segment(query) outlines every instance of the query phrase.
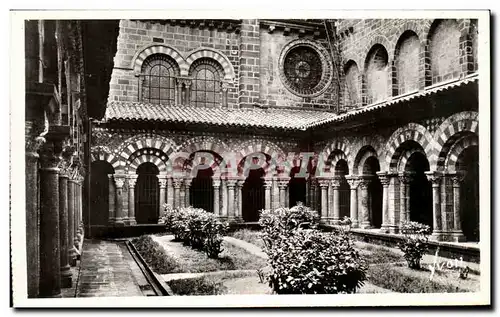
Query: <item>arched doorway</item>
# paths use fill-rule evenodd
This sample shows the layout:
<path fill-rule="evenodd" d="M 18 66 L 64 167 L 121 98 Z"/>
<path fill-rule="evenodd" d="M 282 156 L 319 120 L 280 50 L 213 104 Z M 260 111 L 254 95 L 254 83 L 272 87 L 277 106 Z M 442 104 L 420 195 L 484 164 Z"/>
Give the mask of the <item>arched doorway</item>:
<path fill-rule="evenodd" d="M 424 172 L 429 171 L 429 163 L 425 155 L 421 152 L 415 152 L 410 155 L 405 168 L 406 172 L 409 172 L 411 176 L 409 186 L 409 211 L 410 221 L 413 221 L 428 225 L 433 228 L 432 192 L 432 187 Z"/>
<path fill-rule="evenodd" d="M 457 162 L 457 172 L 461 175 L 462 181 L 460 185 L 460 216 L 462 231 L 466 238 L 466 241 L 479 241 L 479 168 L 479 161 L 478 146 L 469 146 L 459 156 Z"/>
<path fill-rule="evenodd" d="M 243 217 L 244 221 L 249 222 L 253 222 L 258 221 L 259 217 L 259 211 L 265 208 L 264 176 L 265 172 L 263 168 L 258 169 L 252 169 L 248 171 L 248 175 L 245 180 L 242 190 L 242 209 Z"/>
<path fill-rule="evenodd" d="M 349 174 L 349 171 L 347 161 L 342 159 L 337 162 L 335 167 L 334 174 L 335 176 L 340 178 L 339 198 L 340 208 L 340 217 L 341 221 L 344 217 L 350 217 L 350 189 L 349 185 L 345 176 Z"/>
<path fill-rule="evenodd" d="M 363 174 L 370 177 L 370 181 L 368 187 L 369 211 L 369 215 L 371 222 L 371 226 L 374 228 L 381 228 L 382 222 L 382 200 L 383 190 L 382 185 L 376 173 L 378 171 L 380 171 L 380 167 L 378 159 L 374 156 L 370 156 L 365 162 L 363 168 Z"/>
<path fill-rule="evenodd" d="M 91 195 L 90 216 L 89 223 L 93 226 L 105 226 L 108 224 L 109 216 L 109 174 L 114 174 L 114 170 L 110 163 L 103 161 L 95 161 L 91 163 L 91 178 L 90 191 Z"/>
<path fill-rule="evenodd" d="M 149 162 L 144 162 L 137 169 L 138 178 L 135 188 L 135 216 L 138 224 L 155 224 L 158 222 L 159 210 L 159 184 L 157 175 L 160 173 L 157 166 Z"/>
<path fill-rule="evenodd" d="M 196 176 L 192 181 L 190 189 L 190 205 L 196 208 L 200 208 L 206 211 L 210 212 L 214 212 L 214 194 L 213 181 L 212 177 L 214 173 L 213 172 L 212 168 L 201 168 L 197 169 Z"/>
<path fill-rule="evenodd" d="M 305 205 L 306 203 L 306 181 L 307 181 L 305 177 L 300 177 L 296 176 L 300 171 L 301 166 L 296 166 L 291 169 L 290 175 L 289 190 L 289 206 L 291 207 L 295 206 L 300 202 Z"/>

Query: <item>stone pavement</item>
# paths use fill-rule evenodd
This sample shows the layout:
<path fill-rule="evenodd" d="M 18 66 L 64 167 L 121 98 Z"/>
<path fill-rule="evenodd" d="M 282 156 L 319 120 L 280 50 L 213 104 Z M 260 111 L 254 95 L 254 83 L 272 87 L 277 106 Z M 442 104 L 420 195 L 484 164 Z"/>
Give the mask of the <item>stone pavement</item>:
<path fill-rule="evenodd" d="M 78 278 L 74 282 L 76 285 L 75 297 L 99 297 L 130 296 L 142 296 L 155 295 L 139 267 L 132 257 L 123 241 L 85 240 L 82 253 Z"/>

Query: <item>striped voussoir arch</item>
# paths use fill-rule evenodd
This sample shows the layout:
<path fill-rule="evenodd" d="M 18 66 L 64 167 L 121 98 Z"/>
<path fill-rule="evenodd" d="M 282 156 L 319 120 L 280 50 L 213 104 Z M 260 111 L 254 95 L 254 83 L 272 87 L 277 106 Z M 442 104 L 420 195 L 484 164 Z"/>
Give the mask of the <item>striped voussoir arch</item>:
<path fill-rule="evenodd" d="M 345 156 L 344 160 L 348 161 L 347 157 L 350 157 L 350 150 L 346 143 L 345 143 L 341 141 L 334 141 L 325 147 L 322 152 L 323 153 L 322 157 L 325 163 L 326 162 L 327 162 L 332 152 L 340 152 L 344 154 Z M 338 160 L 334 162 L 332 158 L 332 166 L 336 166 L 333 163 L 337 164 Z"/>
<path fill-rule="evenodd" d="M 225 152 L 228 147 L 224 142 L 219 139 L 212 137 L 201 136 L 195 137 L 190 139 L 183 143 L 178 147 L 178 151 L 183 151 L 188 153 L 192 153 L 200 151 L 209 151 L 214 152 L 220 155 Z"/>
<path fill-rule="evenodd" d="M 403 171 L 408 170 L 408 168 L 407 164 L 410 157 L 415 153 L 421 153 L 425 155 L 425 153 L 423 149 L 419 147 L 414 147 L 409 150 L 404 151 L 404 152 L 400 157 L 399 162 L 397 166 L 397 170 L 399 171 Z"/>
<path fill-rule="evenodd" d="M 209 58 L 214 60 L 218 62 L 222 67 L 224 71 L 224 80 L 232 80 L 235 76 L 233 67 L 231 63 L 227 57 L 222 53 L 214 49 L 210 48 L 198 48 L 190 53 L 186 58 L 186 64 L 188 68 L 188 72 L 192 64 L 197 60 L 201 58 Z"/>
<path fill-rule="evenodd" d="M 458 159 L 461 153 L 466 149 L 472 146 L 479 146 L 478 139 L 478 135 L 468 135 L 463 137 L 456 142 L 451 148 L 447 157 L 444 164 L 448 172 L 452 173 L 456 172 L 457 164 Z"/>
<path fill-rule="evenodd" d="M 389 172 L 396 172 L 400 158 L 404 151 L 400 146 L 407 141 L 414 141 L 420 145 L 430 163 L 433 162 L 435 154 L 433 149 L 434 145 L 434 142 L 432 137 L 426 128 L 421 125 L 413 123 L 411 123 L 406 126 L 400 128 L 393 133 L 388 142 L 388 149 L 386 157 L 386 162 L 389 162 Z"/>
<path fill-rule="evenodd" d="M 167 173 L 167 166 L 163 160 L 159 157 L 153 154 L 143 154 L 145 155 L 140 155 L 138 156 L 134 159 L 132 161 L 128 167 L 128 173 L 135 173 L 138 167 L 143 163 L 148 162 L 153 164 L 158 167 L 160 174 L 164 174 Z"/>
<path fill-rule="evenodd" d="M 150 56 L 154 54 L 163 54 L 168 56 L 175 60 L 180 69 L 181 75 L 187 76 L 187 73 L 189 68 L 185 60 L 179 51 L 172 47 L 162 44 L 153 44 L 145 47 L 141 50 L 138 51 L 132 60 L 132 67 L 136 76 L 137 76 L 141 73 L 142 65 L 145 59 Z"/>
<path fill-rule="evenodd" d="M 265 166 L 266 173 L 270 170 L 274 170 L 278 165 L 280 160 L 285 158 L 285 154 L 283 150 L 273 142 L 261 139 L 257 139 L 244 142 L 238 147 L 236 152 L 238 164 L 249 155 L 255 153 L 265 153 L 271 157 L 271 162 Z M 290 168 L 285 172 L 290 173 Z"/>
<path fill-rule="evenodd" d="M 146 148 L 150 148 L 157 149 L 163 152 L 167 157 L 165 160 L 167 160 L 171 153 L 175 150 L 176 146 L 174 142 L 170 139 L 155 135 L 147 136 L 143 135 L 139 135 L 128 139 L 130 140 L 125 141 L 121 151 L 120 156 L 123 161 L 127 162 L 132 154 L 139 150 Z"/>
<path fill-rule="evenodd" d="M 358 175 L 364 173 L 363 168 L 367 159 L 371 157 L 377 158 L 378 160 L 378 155 L 375 149 L 371 146 L 363 146 L 358 153 L 355 160 L 353 169 L 353 173 Z"/>
<path fill-rule="evenodd" d="M 478 113 L 473 111 L 468 111 L 455 114 L 445 120 L 436 131 L 435 140 L 436 169 L 441 172 L 445 167 L 445 161 L 452 146 L 459 138 L 465 136 L 463 135 L 472 134 L 478 136 L 479 128 L 479 123 L 477 119 Z"/>
<path fill-rule="evenodd" d="M 120 164 L 119 162 L 113 154 L 102 151 L 92 151 L 91 154 L 91 162 L 98 161 L 105 161 L 111 164 L 114 169 L 115 169 L 119 168 Z"/>

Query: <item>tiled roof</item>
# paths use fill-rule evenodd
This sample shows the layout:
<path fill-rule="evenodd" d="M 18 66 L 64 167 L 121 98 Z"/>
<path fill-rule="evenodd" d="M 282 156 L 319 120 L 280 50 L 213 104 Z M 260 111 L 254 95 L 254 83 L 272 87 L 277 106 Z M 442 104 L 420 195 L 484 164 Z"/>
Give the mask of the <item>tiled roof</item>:
<path fill-rule="evenodd" d="M 326 124 L 345 121 L 347 119 L 362 114 L 367 113 L 401 103 L 410 101 L 444 91 L 447 91 L 454 88 L 464 86 L 471 83 L 477 82 L 478 80 L 477 73 L 466 78 L 446 83 L 442 83 L 428 87 L 423 91 L 396 97 L 390 100 L 381 102 L 341 114 L 334 117 L 328 118 L 314 122 L 307 126 L 305 129 L 320 126 Z"/>
<path fill-rule="evenodd" d="M 220 126 L 231 126 L 248 127 L 267 128 L 291 130 L 304 130 L 313 123 L 335 117 L 334 113 L 323 111 L 282 109 L 278 108 L 272 108 L 232 109 L 217 107 L 197 107 L 185 105 L 163 105 L 134 102 L 115 102 L 110 103 L 106 109 L 105 120 L 109 122 L 116 121 L 155 122 L 188 123 L 196 123 Z"/>
<path fill-rule="evenodd" d="M 399 104 L 458 87 L 479 81 L 475 74 L 466 78 L 429 87 L 423 91 L 393 98 L 393 99 L 364 107 L 339 115 L 330 112 L 299 109 L 292 109 L 272 108 L 232 109 L 217 107 L 212 108 L 206 107 L 197 107 L 186 105 L 182 106 L 176 105 L 163 105 L 133 102 L 111 102 L 106 109 L 104 121 L 159 122 L 184 123 L 196 123 L 223 126 L 252 127 L 291 130 L 303 130 L 328 124 L 342 122 L 350 118 L 394 105 Z"/>

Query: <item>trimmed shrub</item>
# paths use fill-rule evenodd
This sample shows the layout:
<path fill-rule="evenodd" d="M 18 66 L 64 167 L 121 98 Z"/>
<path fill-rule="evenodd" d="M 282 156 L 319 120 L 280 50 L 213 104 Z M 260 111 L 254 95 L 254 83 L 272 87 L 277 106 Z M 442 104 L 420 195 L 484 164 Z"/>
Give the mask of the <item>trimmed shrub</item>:
<path fill-rule="evenodd" d="M 354 293 L 358 287 L 362 286 L 366 278 L 367 266 L 354 248 L 349 235 L 349 230 L 340 230 L 338 234 L 321 233 L 317 228 L 319 218 L 316 212 L 304 206 L 296 206 L 290 209 L 280 208 L 274 211 L 265 210 L 261 214 L 260 223 L 263 229 L 263 238 L 270 268 L 267 278 L 270 286 L 276 294 L 321 294 Z"/>
<path fill-rule="evenodd" d="M 211 279 L 204 276 L 193 278 L 175 280 L 168 282 L 169 286 L 176 295 L 220 295 L 225 293 L 227 289 L 222 282 Z"/>
<path fill-rule="evenodd" d="M 420 262 L 423 256 L 426 252 L 428 248 L 427 244 L 429 236 L 431 232 L 429 226 L 427 225 L 416 222 L 404 222 L 401 227 L 401 232 L 403 235 L 403 241 L 399 243 L 399 248 L 403 251 L 405 260 L 407 261 L 409 268 L 416 269 L 420 269 Z"/>
<path fill-rule="evenodd" d="M 156 273 L 161 274 L 176 273 L 181 271 L 180 266 L 175 259 L 169 256 L 161 246 L 148 235 L 144 235 L 137 238 L 131 240 L 138 252 L 139 252 L 146 262 Z"/>
<path fill-rule="evenodd" d="M 319 216 L 317 212 L 303 205 L 298 205 L 291 208 L 279 208 L 275 210 L 263 210 L 260 215 L 259 222 L 263 230 L 263 238 L 266 248 L 270 248 L 275 240 L 284 235 L 292 234 L 294 230 L 301 228 L 308 228 L 312 229 L 317 227 L 319 223 Z"/>
<path fill-rule="evenodd" d="M 166 205 L 164 214 L 161 218 L 161 222 L 165 224 L 167 230 L 173 233 L 176 241 L 181 241 L 185 244 L 199 250 L 203 250 L 210 258 L 217 258 L 222 251 L 222 245 L 223 237 L 228 229 L 228 224 L 220 221 L 217 216 L 200 209 L 190 207 L 174 209 Z"/>
<path fill-rule="evenodd" d="M 316 230 L 305 230 L 299 229 L 285 238 L 276 240 L 272 248 L 268 249 L 269 263 L 271 267 L 271 273 L 269 277 L 269 284 L 274 291 L 279 294 L 322 294 L 355 293 L 357 288 L 361 286 L 366 278 L 366 265 L 357 252 L 351 245 L 347 236 L 338 236 L 320 232 Z"/>

